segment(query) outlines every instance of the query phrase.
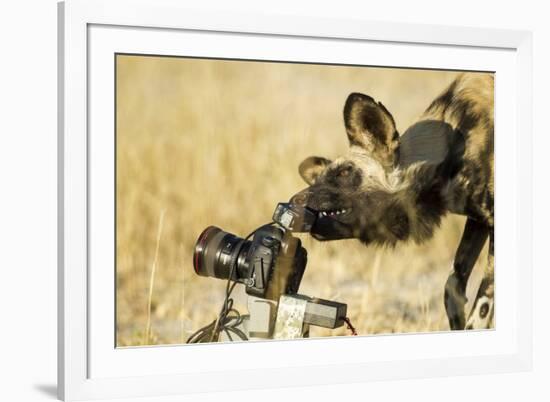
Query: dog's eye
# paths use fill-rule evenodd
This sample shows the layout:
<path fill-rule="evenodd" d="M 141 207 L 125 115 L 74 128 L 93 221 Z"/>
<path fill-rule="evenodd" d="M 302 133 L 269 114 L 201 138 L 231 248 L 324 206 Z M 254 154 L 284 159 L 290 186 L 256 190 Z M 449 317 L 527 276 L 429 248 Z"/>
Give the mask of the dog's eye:
<path fill-rule="evenodd" d="M 351 167 L 347 167 L 342 169 L 338 172 L 338 176 L 341 177 L 348 177 L 350 175 L 351 171 Z"/>

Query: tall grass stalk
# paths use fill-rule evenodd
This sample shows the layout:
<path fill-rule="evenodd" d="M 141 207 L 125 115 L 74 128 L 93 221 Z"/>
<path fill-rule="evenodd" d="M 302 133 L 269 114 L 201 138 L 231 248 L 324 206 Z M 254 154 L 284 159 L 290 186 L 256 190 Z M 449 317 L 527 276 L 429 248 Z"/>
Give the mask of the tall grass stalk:
<path fill-rule="evenodd" d="M 145 335 L 144 344 L 151 344 L 151 327 L 152 305 L 152 298 L 154 286 L 155 277 L 157 269 L 158 261 L 159 249 L 162 231 L 165 210 L 162 210 L 159 217 L 159 222 L 158 226 L 156 244 L 154 257 L 151 269 L 149 284 L 148 302 L 147 313 L 147 321 Z"/>

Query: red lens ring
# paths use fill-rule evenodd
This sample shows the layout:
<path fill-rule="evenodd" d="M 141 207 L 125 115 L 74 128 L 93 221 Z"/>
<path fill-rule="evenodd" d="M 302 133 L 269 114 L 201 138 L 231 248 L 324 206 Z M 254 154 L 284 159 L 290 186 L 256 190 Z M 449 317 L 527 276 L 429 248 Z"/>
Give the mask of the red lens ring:
<path fill-rule="evenodd" d="M 199 271 L 202 264 L 202 256 L 204 249 L 209 233 L 216 231 L 211 229 L 216 229 L 221 230 L 214 226 L 209 226 L 200 234 L 195 246 L 194 255 L 193 257 L 195 274 L 200 275 Z"/>

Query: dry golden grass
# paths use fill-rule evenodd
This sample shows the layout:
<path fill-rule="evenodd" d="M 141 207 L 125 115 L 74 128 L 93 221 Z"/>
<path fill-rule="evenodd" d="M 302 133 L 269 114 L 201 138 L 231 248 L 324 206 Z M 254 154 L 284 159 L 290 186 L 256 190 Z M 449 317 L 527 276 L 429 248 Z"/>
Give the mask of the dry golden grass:
<path fill-rule="evenodd" d="M 223 298 L 224 281 L 195 276 L 191 258 L 196 238 L 205 227 L 212 224 L 242 236 L 269 220 L 275 205 L 305 187 L 297 172 L 297 165 L 306 157 L 313 154 L 333 157 L 346 152 L 347 142 L 340 112 L 347 95 L 354 90 L 367 93 L 382 101 L 395 117 L 400 132 L 407 128 L 441 90 L 457 75 L 453 72 L 200 60 L 174 58 L 117 56 L 117 345 L 132 345 L 183 343 L 192 332 L 215 318 Z M 421 246 L 401 245 L 392 250 L 366 248 L 354 240 L 320 243 L 307 236 L 302 236 L 309 258 L 300 293 L 347 303 L 349 316 L 360 334 L 437 331 L 448 329 L 443 303 L 443 289 L 465 219 L 450 215 L 430 242 Z M 311 336 L 346 335 L 344 327 L 334 331 L 313 328 Z M 470 301 L 479 282 L 481 267 L 476 266 L 468 291 Z M 245 293 L 239 287 L 236 293 L 237 306 L 244 312 Z M 485 249 L 478 264 L 482 264 L 486 256 Z"/>

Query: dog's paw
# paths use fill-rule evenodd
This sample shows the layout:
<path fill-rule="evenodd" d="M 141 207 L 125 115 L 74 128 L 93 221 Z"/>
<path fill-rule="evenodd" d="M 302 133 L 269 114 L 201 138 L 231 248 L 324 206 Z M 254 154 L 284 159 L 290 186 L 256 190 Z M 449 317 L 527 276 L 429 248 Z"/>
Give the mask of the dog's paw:
<path fill-rule="evenodd" d="M 477 299 L 466 324 L 465 329 L 487 329 L 492 327 L 494 314 L 494 300 L 486 296 L 482 296 Z"/>

